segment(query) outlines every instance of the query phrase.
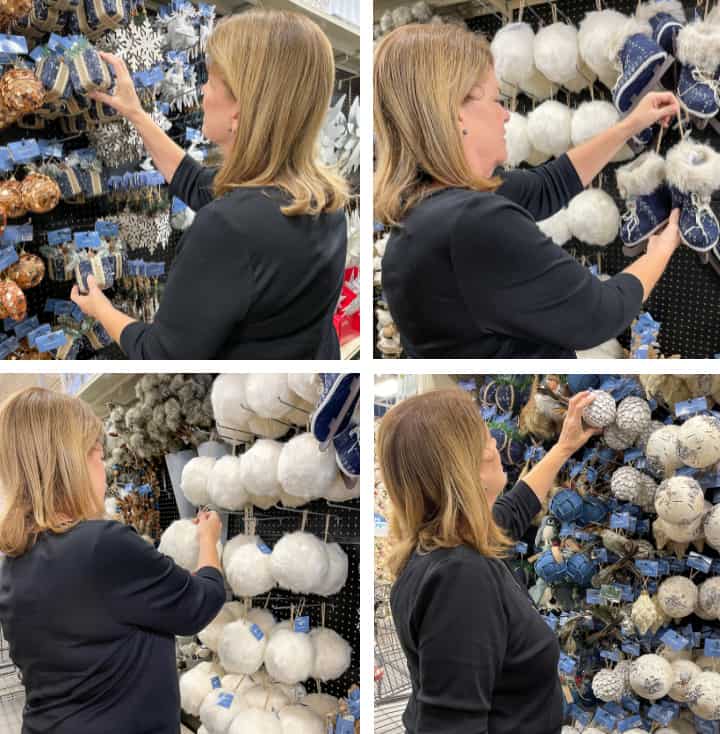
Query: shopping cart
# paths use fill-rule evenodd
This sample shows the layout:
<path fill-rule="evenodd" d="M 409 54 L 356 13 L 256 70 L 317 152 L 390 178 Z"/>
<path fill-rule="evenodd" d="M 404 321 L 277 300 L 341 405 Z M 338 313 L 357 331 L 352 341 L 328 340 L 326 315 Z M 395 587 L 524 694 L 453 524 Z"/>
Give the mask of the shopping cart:
<path fill-rule="evenodd" d="M 376 584 L 375 607 L 375 700 L 376 705 L 407 699 L 411 690 L 411 684 L 405 656 L 401 647 L 392 617 L 389 600 L 390 584 Z"/>

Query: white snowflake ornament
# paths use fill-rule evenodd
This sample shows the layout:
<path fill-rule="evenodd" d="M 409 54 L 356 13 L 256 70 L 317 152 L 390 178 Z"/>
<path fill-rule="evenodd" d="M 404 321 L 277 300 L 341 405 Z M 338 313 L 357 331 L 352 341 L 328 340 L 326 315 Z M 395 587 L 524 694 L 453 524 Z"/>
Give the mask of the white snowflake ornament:
<path fill-rule="evenodd" d="M 681 576 L 673 576 L 663 581 L 658 588 L 658 601 L 663 611 L 670 617 L 677 620 L 688 616 L 694 612 L 698 599 L 698 588 L 689 578 Z"/>
<path fill-rule="evenodd" d="M 693 679 L 689 687 L 687 699 L 691 711 L 699 717 L 711 721 L 720 720 L 720 673 L 712 672 L 702 672 Z"/>
<path fill-rule="evenodd" d="M 674 678 L 673 671 L 670 663 L 659 655 L 653 654 L 639 656 L 631 665 L 629 680 L 632 690 L 638 695 L 652 701 L 658 700 L 666 695 L 672 686 Z"/>
<path fill-rule="evenodd" d="M 691 660 L 679 659 L 671 662 L 674 677 L 673 684 L 668 694 L 670 698 L 677 702 L 683 703 L 687 701 L 690 685 L 693 679 L 703 671 Z"/>

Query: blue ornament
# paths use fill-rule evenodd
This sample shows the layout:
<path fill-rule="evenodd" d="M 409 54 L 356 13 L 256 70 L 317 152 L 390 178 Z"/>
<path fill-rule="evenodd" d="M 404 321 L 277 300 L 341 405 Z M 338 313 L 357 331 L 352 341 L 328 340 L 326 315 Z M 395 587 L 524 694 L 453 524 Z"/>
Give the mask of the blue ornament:
<path fill-rule="evenodd" d="M 590 586 L 591 580 L 596 571 L 594 564 L 582 553 L 576 553 L 567 560 L 566 567 L 566 574 L 573 583 L 581 587 L 585 588 Z"/>
<path fill-rule="evenodd" d="M 567 384 L 572 394 L 576 394 L 583 391 L 591 389 L 596 389 L 599 385 L 601 381 L 601 376 L 597 375 L 582 374 L 580 375 L 567 375 Z"/>
<path fill-rule="evenodd" d="M 566 579 L 567 566 L 566 562 L 558 563 L 555 559 L 551 550 L 547 550 L 539 557 L 534 566 L 535 571 L 538 576 L 549 584 L 559 583 Z"/>
<path fill-rule="evenodd" d="M 550 504 L 550 512 L 563 522 L 572 522 L 579 518 L 582 512 L 583 506 L 583 501 L 579 494 L 572 490 L 568 489 L 564 489 L 555 495 Z"/>
<path fill-rule="evenodd" d="M 605 503 L 598 497 L 591 495 L 586 495 L 583 499 L 582 509 L 579 518 L 580 523 L 584 525 L 592 523 L 601 523 L 607 517 L 609 510 Z"/>

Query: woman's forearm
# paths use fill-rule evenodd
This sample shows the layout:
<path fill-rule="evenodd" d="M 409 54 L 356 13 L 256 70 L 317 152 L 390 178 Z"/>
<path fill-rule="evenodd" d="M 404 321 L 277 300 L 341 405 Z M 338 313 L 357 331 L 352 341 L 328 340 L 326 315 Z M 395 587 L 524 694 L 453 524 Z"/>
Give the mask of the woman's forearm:
<path fill-rule="evenodd" d="M 658 251 L 648 252 L 639 258 L 630 265 L 622 272 L 632 274 L 640 280 L 643 288 L 643 302 L 645 302 L 650 295 L 653 289 L 662 275 L 673 253 L 665 249 Z"/>
<path fill-rule="evenodd" d="M 567 154 L 584 186 L 588 186 L 622 148 L 631 136 L 631 132 L 627 123 L 623 120 L 582 144 L 570 150 Z"/>
<path fill-rule="evenodd" d="M 550 490 L 553 486 L 558 473 L 569 457 L 568 453 L 563 448 L 556 444 L 546 454 L 524 477 L 521 477 L 522 481 L 535 493 L 540 501 L 544 502 Z"/>
<path fill-rule="evenodd" d="M 216 544 L 211 541 L 206 541 L 200 538 L 199 547 L 198 564 L 197 569 L 208 567 L 214 568 L 221 572 L 222 570 Z"/>
<path fill-rule="evenodd" d="M 185 154 L 184 150 L 177 144 L 158 126 L 147 112 L 143 110 L 127 118 L 135 126 L 157 169 L 169 184 Z"/>
<path fill-rule="evenodd" d="M 112 339 L 119 344 L 121 333 L 127 325 L 137 320 L 128 316 L 113 306 L 109 300 L 105 300 L 98 305 L 97 312 L 95 316 L 96 320 L 100 322 Z"/>

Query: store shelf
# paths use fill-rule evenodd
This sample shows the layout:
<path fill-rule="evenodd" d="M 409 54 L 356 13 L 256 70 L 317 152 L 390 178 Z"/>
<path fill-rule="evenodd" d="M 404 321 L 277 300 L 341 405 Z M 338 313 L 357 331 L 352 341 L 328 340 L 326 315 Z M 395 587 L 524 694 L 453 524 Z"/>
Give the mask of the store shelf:
<path fill-rule="evenodd" d="M 99 374 L 94 376 L 79 389 L 77 396 L 89 404 L 97 415 L 102 418 L 106 417 L 109 413 L 109 403 L 126 404 L 136 399 L 134 388 L 136 383 L 143 376 L 138 374 Z"/>

